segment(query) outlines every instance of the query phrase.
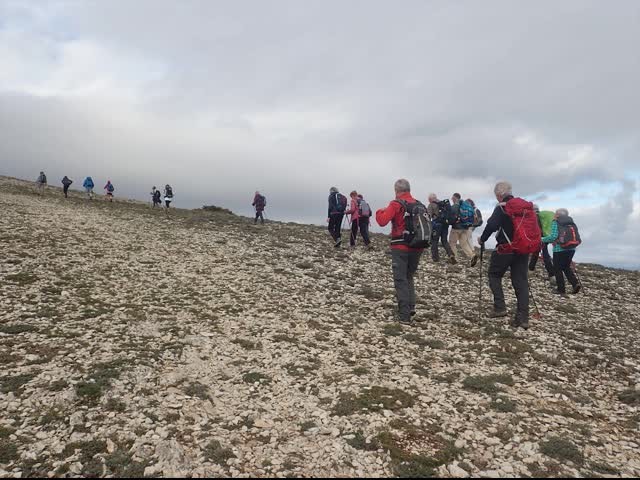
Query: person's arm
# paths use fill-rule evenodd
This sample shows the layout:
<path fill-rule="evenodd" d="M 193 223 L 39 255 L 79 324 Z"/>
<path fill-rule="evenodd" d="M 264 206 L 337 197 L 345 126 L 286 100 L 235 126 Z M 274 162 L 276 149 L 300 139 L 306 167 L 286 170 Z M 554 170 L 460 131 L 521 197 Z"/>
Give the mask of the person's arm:
<path fill-rule="evenodd" d="M 336 210 L 332 207 L 334 207 L 335 199 L 336 195 L 335 194 L 331 194 L 329 197 L 328 216 L 327 215 L 328 219 L 331 215 L 332 211 Z"/>
<path fill-rule="evenodd" d="M 399 203 L 395 201 L 391 201 L 387 208 L 377 210 L 376 215 L 376 220 L 379 226 L 383 227 L 390 223 L 397 214 L 400 208 L 401 208 Z"/>
<path fill-rule="evenodd" d="M 547 244 L 555 242 L 558 238 L 559 234 L 558 225 L 557 221 L 553 221 L 552 224 L 551 231 L 549 235 L 542 238 L 542 242 Z"/>
<path fill-rule="evenodd" d="M 352 200 L 351 199 L 350 208 L 350 209 L 346 211 L 345 212 L 346 215 L 351 215 L 355 212 L 357 208 L 357 203 Z"/>
<path fill-rule="evenodd" d="M 498 205 L 494 210 L 491 216 L 486 223 L 485 228 L 479 240 L 482 243 L 486 242 L 493 233 L 497 232 L 500 228 L 502 224 L 502 220 L 503 216 L 502 208 Z"/>

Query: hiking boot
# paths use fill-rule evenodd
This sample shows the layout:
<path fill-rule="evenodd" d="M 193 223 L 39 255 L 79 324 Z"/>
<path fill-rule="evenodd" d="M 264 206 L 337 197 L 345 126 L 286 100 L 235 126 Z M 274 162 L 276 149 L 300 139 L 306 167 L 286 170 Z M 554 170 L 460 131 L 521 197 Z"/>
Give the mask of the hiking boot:
<path fill-rule="evenodd" d="M 574 294 L 578 294 L 581 290 L 581 285 L 579 284 L 574 287 L 573 288 L 572 293 Z"/>
<path fill-rule="evenodd" d="M 456 260 L 455 256 L 450 256 L 448 260 L 448 263 L 452 265 L 456 265 L 457 264 L 457 260 Z"/>
<path fill-rule="evenodd" d="M 470 263 L 470 267 L 475 267 L 479 259 L 479 257 L 476 253 L 472 258 Z"/>
<path fill-rule="evenodd" d="M 487 314 L 489 318 L 500 318 L 508 316 L 508 312 L 506 309 L 498 310 L 497 311 L 495 308 L 490 310 Z"/>
<path fill-rule="evenodd" d="M 529 328 L 529 323 L 528 319 L 525 320 L 520 322 L 519 327 L 525 329 L 523 330 L 528 330 Z"/>
<path fill-rule="evenodd" d="M 562 296 L 566 296 L 566 291 L 561 291 L 557 289 L 554 289 L 552 292 L 553 294 Z"/>
<path fill-rule="evenodd" d="M 435 263 L 439 263 L 440 259 L 438 258 L 432 258 L 432 261 Z"/>
<path fill-rule="evenodd" d="M 412 307 L 410 311 L 410 317 L 414 317 L 415 316 L 417 312 L 416 313 L 416 308 L 414 307 Z"/>
<path fill-rule="evenodd" d="M 398 321 L 401 325 L 412 326 L 416 325 L 415 324 L 414 321 L 410 318 L 399 318 Z"/>
<path fill-rule="evenodd" d="M 557 284 L 557 282 L 555 276 L 552 276 L 548 277 L 549 282 L 551 286 L 556 286 Z"/>
<path fill-rule="evenodd" d="M 335 248 L 340 248 L 342 243 L 342 240 L 340 238 L 335 241 Z"/>

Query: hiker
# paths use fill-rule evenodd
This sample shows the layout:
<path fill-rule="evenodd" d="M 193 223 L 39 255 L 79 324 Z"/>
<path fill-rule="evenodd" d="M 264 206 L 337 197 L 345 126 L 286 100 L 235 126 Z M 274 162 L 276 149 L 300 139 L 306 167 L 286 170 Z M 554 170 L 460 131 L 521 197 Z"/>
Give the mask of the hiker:
<path fill-rule="evenodd" d="M 347 198 L 339 192 L 336 187 L 331 187 L 328 199 L 328 219 L 327 217 L 328 229 L 330 234 L 335 243 L 335 248 L 340 248 L 342 243 L 341 234 L 342 225 L 347 205 Z"/>
<path fill-rule="evenodd" d="M 481 211 L 476 207 L 475 202 L 469 198 L 464 201 L 472 206 L 474 211 L 474 217 L 473 223 L 470 229 L 469 239 L 469 243 L 472 249 L 474 248 L 473 239 L 473 232 L 479 227 L 483 225 L 483 219 Z"/>
<path fill-rule="evenodd" d="M 502 284 L 502 279 L 507 271 L 511 270 L 511 280 L 517 300 L 517 311 L 510 323 L 513 328 L 529 329 L 529 291 L 527 267 L 529 254 L 533 252 L 538 247 L 539 241 L 538 236 L 540 232 L 532 203 L 526 201 L 520 198 L 514 198 L 511 184 L 503 181 L 496 184 L 494 190 L 495 196 L 499 203 L 495 208 L 478 242 L 484 249 L 484 244 L 492 234 L 496 233 L 497 247 L 492 253 L 488 271 L 489 283 L 494 299 L 494 306 L 489 315 L 490 319 L 508 316 Z M 512 220 L 514 216 L 518 218 L 518 224 L 516 229 Z"/>
<path fill-rule="evenodd" d="M 431 254 L 433 262 L 439 262 L 439 243 L 441 243 L 449 258 L 449 263 L 456 264 L 456 260 L 455 255 L 449 244 L 448 239 L 449 228 L 448 219 L 448 214 L 452 208 L 448 200 L 443 201 L 439 201 L 436 194 L 432 193 L 428 197 L 429 202 L 427 210 L 432 223 L 432 235 Z"/>
<path fill-rule="evenodd" d="M 36 184 L 37 190 L 39 194 L 43 194 L 44 192 L 45 187 L 47 184 L 47 178 L 44 172 L 41 171 L 36 181 Z"/>
<path fill-rule="evenodd" d="M 458 193 L 454 193 L 451 198 L 453 214 L 457 219 L 452 225 L 452 229 L 449 236 L 449 244 L 454 252 L 458 243 L 467 257 L 471 258 L 470 266 L 474 268 L 479 258 L 471 244 L 471 230 L 474 220 L 474 208 L 466 202 L 461 200 L 461 195 Z"/>
<path fill-rule="evenodd" d="M 254 225 L 257 224 L 259 217 L 262 225 L 264 223 L 264 217 L 263 213 L 265 209 L 266 205 L 266 196 L 261 195 L 259 191 L 256 191 L 254 197 L 252 205 L 255 207 L 255 216 Z"/>
<path fill-rule="evenodd" d="M 414 277 L 418 269 L 420 259 L 424 248 L 429 244 L 431 237 L 431 224 L 429 220 L 426 207 L 410 195 L 410 183 L 405 179 L 395 181 L 395 199 L 390 202 L 387 208 L 377 210 L 376 215 L 376 221 L 382 228 L 391 222 L 392 226 L 391 235 L 391 246 L 392 268 L 394 283 L 398 305 L 398 321 L 403 324 L 412 325 L 412 319 L 416 314 L 416 298 L 414 282 Z"/>
<path fill-rule="evenodd" d="M 168 183 L 166 186 L 165 184 L 164 194 L 164 198 L 166 209 L 170 209 L 170 205 L 173 200 L 173 193 L 172 188 Z"/>
<path fill-rule="evenodd" d="M 109 179 L 104 187 L 104 189 L 106 193 L 106 199 L 107 199 L 111 202 L 113 202 L 113 193 L 115 189 L 113 185 Z"/>
<path fill-rule="evenodd" d="M 65 198 L 68 198 L 68 192 L 70 185 L 74 182 L 71 180 L 66 176 L 64 176 L 64 177 L 62 180 L 63 187 L 63 191 Z"/>
<path fill-rule="evenodd" d="M 529 263 L 529 271 L 534 272 L 539 258 L 540 253 L 542 253 L 544 265 L 547 272 L 549 284 L 553 285 L 556 280 L 555 275 L 555 271 L 551 257 L 548 251 L 548 244 L 541 241 L 539 250 L 536 253 L 532 254 Z M 556 213 L 549 211 L 540 211 L 538 205 L 534 204 L 534 210 L 537 215 L 539 224 L 543 237 L 550 235 L 552 224 Z"/>
<path fill-rule="evenodd" d="M 369 223 L 369 219 L 371 215 L 371 211 L 368 203 L 364 201 L 363 197 L 356 192 L 358 191 L 352 191 L 350 195 L 351 199 L 350 209 L 344 213 L 351 216 L 350 220 L 351 224 L 350 247 L 354 248 L 356 245 L 356 241 L 359 230 L 361 234 L 365 245 L 368 246 L 370 242 L 368 233 Z"/>
<path fill-rule="evenodd" d="M 84 181 L 83 183 L 83 187 L 85 190 L 87 194 L 90 201 L 93 197 L 94 192 L 93 191 L 95 185 L 91 177 L 87 176 Z"/>
<path fill-rule="evenodd" d="M 152 208 L 154 208 L 158 205 L 161 205 L 162 202 L 161 197 L 161 192 L 154 185 L 150 194 L 152 197 Z"/>
<path fill-rule="evenodd" d="M 556 210 L 552 224 L 550 234 L 542 238 L 542 242 L 546 244 L 553 243 L 553 264 L 555 268 L 555 274 L 557 289 L 554 293 L 563 295 L 566 294 L 565 281 L 565 276 L 572 286 L 572 293 L 576 294 L 581 290 L 581 286 L 575 273 L 571 267 L 573 258 L 577 247 L 581 242 L 580 236 L 577 227 L 567 209 L 562 208 Z"/>

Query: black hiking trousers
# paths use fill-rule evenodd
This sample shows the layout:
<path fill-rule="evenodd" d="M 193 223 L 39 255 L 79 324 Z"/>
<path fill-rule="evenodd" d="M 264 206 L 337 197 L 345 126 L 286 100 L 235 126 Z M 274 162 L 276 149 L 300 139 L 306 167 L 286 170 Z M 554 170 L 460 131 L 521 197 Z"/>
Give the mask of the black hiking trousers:
<path fill-rule="evenodd" d="M 369 231 L 369 224 L 370 220 L 369 217 L 360 217 L 351 223 L 351 227 L 350 246 L 355 247 L 358 234 L 359 231 L 364 241 L 364 245 L 367 246 L 370 244 Z"/>
<path fill-rule="evenodd" d="M 439 243 L 441 243 L 447 254 L 450 257 L 454 256 L 453 252 L 448 241 L 449 226 L 441 223 L 433 223 L 432 241 L 431 248 L 431 253 L 433 261 L 439 261 Z"/>
<path fill-rule="evenodd" d="M 341 231 L 342 223 L 344 218 L 344 214 L 331 214 L 329 218 L 329 222 L 328 229 L 331 236 L 336 243 L 341 238 Z"/>
<path fill-rule="evenodd" d="M 407 251 L 391 249 L 392 263 L 392 270 L 398 305 L 400 321 L 409 321 L 411 318 L 411 312 L 415 311 L 416 299 L 414 277 L 418 269 L 422 251 Z"/>
<path fill-rule="evenodd" d="M 68 192 L 70 185 L 63 185 L 63 191 L 65 198 L 68 198 Z"/>
<path fill-rule="evenodd" d="M 254 224 L 257 224 L 258 219 L 260 219 L 262 224 L 264 224 L 264 220 L 263 211 L 256 211 L 255 220 L 254 219 Z"/>
<path fill-rule="evenodd" d="M 562 293 L 566 293 L 565 276 L 574 289 L 578 286 L 579 282 L 571 266 L 572 260 L 576 250 L 567 250 L 560 252 L 554 252 L 553 257 L 553 262 L 555 266 L 555 274 L 558 291 Z"/>
<path fill-rule="evenodd" d="M 548 244 L 544 243 L 541 243 L 540 250 L 531 256 L 529 264 L 529 270 L 534 272 L 539 258 L 540 251 L 542 251 L 543 257 L 544 266 L 546 270 L 549 277 L 553 277 L 555 274 L 555 270 L 553 262 L 548 250 Z"/>
<path fill-rule="evenodd" d="M 529 299 L 528 276 L 527 268 L 528 266 L 528 255 L 522 255 L 511 253 L 498 253 L 498 251 L 493 251 L 491 257 L 488 273 L 489 283 L 494 299 L 494 308 L 498 311 L 506 310 L 506 306 L 502 282 L 503 277 L 510 268 L 511 272 L 511 282 L 514 289 L 517 300 L 517 310 L 515 318 L 517 324 L 529 320 Z"/>

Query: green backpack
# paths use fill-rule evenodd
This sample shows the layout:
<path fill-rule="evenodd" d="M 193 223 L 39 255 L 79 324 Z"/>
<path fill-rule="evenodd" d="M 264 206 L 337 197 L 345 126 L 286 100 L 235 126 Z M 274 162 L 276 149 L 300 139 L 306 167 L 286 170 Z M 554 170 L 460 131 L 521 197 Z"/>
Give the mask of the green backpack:
<path fill-rule="evenodd" d="M 552 223 L 555 215 L 554 212 L 548 211 L 541 211 L 537 214 L 540 221 L 542 233 L 543 236 L 547 236 L 550 235 L 552 227 Z"/>

